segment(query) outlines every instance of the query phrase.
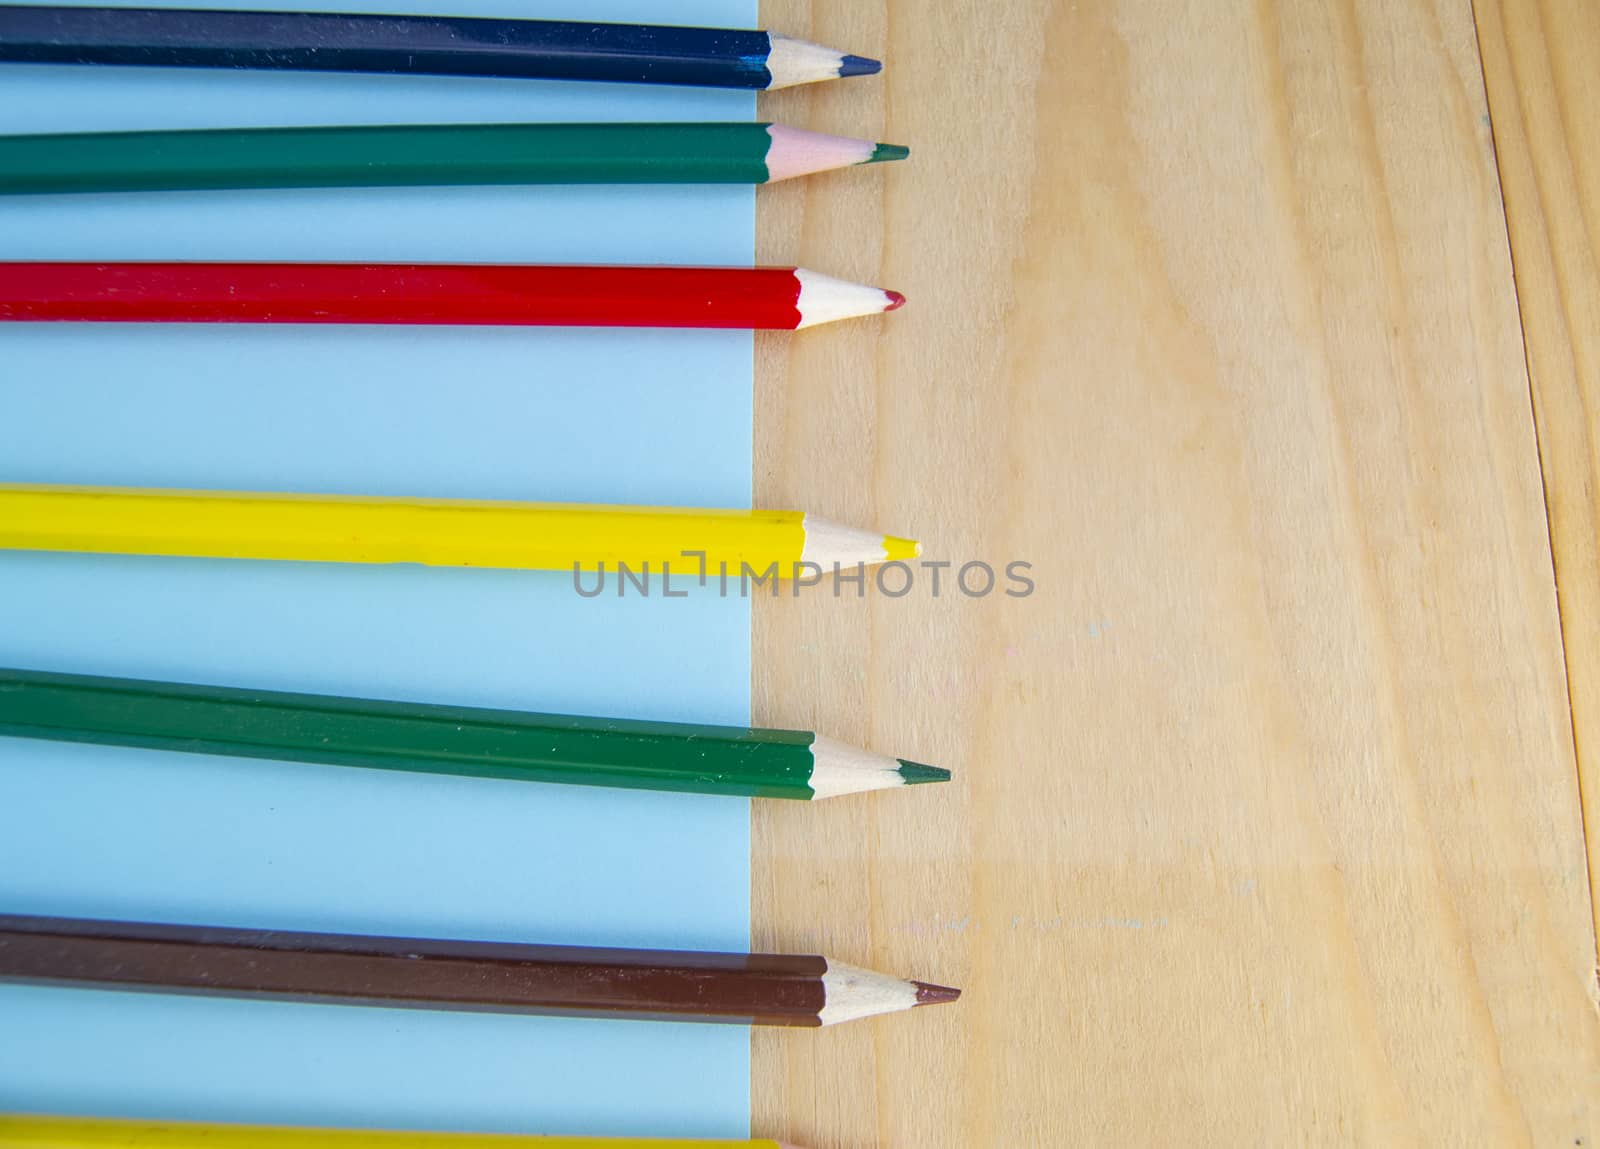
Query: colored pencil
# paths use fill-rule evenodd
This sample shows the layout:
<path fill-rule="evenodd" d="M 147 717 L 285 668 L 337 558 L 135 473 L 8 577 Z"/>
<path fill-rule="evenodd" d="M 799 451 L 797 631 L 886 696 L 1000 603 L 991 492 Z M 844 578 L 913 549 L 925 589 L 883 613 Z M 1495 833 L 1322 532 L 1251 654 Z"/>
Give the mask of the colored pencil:
<path fill-rule="evenodd" d="M 764 31 L 538 20 L 415 15 L 0 5 L 0 61 L 39 64 L 92 64 L 413 74 L 670 84 L 764 90 L 880 72 L 880 62 Z"/>
<path fill-rule="evenodd" d="M 343 935 L 9 915 L 0 915 L 0 981 L 271 998 L 335 1003 L 601 1017 L 815 1027 L 957 999 L 959 990 L 901 979 L 812 956 L 659 951 Z"/>
<path fill-rule="evenodd" d="M 760 184 L 828 170 L 905 158 L 907 148 L 809 132 L 774 124 L 734 123 L 554 123 L 260 128 L 0 136 L 0 194 L 22 194 L 312 187 L 577 184 Z"/>
<path fill-rule="evenodd" d="M 0 1147 L 7 1149 L 796 1149 L 773 1140 L 720 1140 L 616 1138 L 315 1128 L 0 1113 Z"/>
<path fill-rule="evenodd" d="M 664 564 L 672 564 L 680 595 L 698 576 L 739 578 L 747 570 L 799 578 L 798 564 L 853 566 L 914 558 L 921 552 L 917 543 L 812 518 L 803 512 L 208 491 L 0 483 L 0 549 L 359 563 L 398 563 L 539 570 L 628 570 L 660 574 Z"/>
<path fill-rule="evenodd" d="M 802 269 L 374 264 L 130 262 L 125 263 L 0 262 L 0 320 L 31 321 L 537 325 L 775 329 L 791 330 L 848 318 L 879 314 L 904 304 L 900 294 L 844 281 Z"/>
<path fill-rule="evenodd" d="M 804 731 L 656 722 L 398 702 L 68 674 L 0 667 L 0 735 L 474 777 L 737 796 L 807 800 L 949 780 L 949 771 L 873 753 Z"/>

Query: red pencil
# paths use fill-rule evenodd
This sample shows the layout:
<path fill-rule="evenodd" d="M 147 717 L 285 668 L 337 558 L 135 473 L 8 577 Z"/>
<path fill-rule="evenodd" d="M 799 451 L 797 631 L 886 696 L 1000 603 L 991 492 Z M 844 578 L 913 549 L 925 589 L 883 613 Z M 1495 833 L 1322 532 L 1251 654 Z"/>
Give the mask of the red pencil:
<path fill-rule="evenodd" d="M 0 320 L 27 321 L 525 325 L 793 329 L 891 310 L 905 302 L 900 294 L 792 268 L 715 268 L 400 264 L 222 263 L 142 262 L 118 263 L 42 263 L 0 262 Z"/>

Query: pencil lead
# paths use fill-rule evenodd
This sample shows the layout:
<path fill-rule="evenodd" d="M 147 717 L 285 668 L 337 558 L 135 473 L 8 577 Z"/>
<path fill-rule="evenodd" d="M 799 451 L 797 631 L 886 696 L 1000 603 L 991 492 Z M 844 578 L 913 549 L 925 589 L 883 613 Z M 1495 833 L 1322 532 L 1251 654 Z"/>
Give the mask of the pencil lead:
<path fill-rule="evenodd" d="M 885 293 L 888 298 L 888 304 L 885 309 L 887 311 L 894 311 L 904 306 L 906 302 L 906 296 L 902 293 L 893 290 L 885 289 Z"/>
<path fill-rule="evenodd" d="M 914 980 L 911 984 L 916 988 L 916 1006 L 948 1003 L 955 1001 L 961 996 L 961 989 L 943 986 Z"/>
<path fill-rule="evenodd" d="M 879 74 L 882 69 L 882 63 L 875 59 L 846 53 L 842 58 L 839 65 L 838 75 L 842 78 Z"/>
<path fill-rule="evenodd" d="M 906 785 L 914 785 L 949 781 L 952 775 L 948 769 L 925 765 L 899 758 L 899 772 Z"/>
<path fill-rule="evenodd" d="M 919 557 L 922 552 L 921 544 L 915 540 L 886 535 L 883 540 L 885 555 L 884 561 L 903 561 Z"/>
<path fill-rule="evenodd" d="M 903 160 L 909 157 L 910 151 L 908 146 L 883 143 L 878 142 L 865 163 L 877 163 Z"/>

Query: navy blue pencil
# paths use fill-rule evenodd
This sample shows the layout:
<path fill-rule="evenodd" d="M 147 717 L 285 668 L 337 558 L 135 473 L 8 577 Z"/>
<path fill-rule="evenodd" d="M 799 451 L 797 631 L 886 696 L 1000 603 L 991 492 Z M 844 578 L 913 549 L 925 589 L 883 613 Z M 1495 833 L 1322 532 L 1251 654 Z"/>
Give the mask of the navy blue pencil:
<path fill-rule="evenodd" d="M 0 62 L 394 73 L 669 84 L 761 90 L 879 72 L 880 62 L 763 31 L 553 21 L 424 16 L 25 5 L 0 5 Z"/>

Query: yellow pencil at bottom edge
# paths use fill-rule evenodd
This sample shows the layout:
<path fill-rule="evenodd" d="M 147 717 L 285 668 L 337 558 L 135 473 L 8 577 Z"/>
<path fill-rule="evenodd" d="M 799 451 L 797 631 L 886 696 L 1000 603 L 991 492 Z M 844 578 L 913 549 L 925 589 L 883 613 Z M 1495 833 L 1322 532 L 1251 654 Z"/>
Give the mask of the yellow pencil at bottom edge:
<path fill-rule="evenodd" d="M 353 563 L 392 563 L 541 570 L 660 569 L 667 563 L 678 574 L 777 570 L 778 577 L 789 577 L 804 563 L 827 569 L 911 558 L 921 552 L 916 542 L 828 522 L 794 511 L 718 509 L 21 484 L 0 484 L 0 549 Z"/>
<path fill-rule="evenodd" d="M 770 1140 L 722 1140 L 615 1138 L 535 1135 L 417 1132 L 244 1125 L 15 1114 L 0 1114 L 0 1147 L 7 1149 L 670 1149 L 795 1149 Z"/>

